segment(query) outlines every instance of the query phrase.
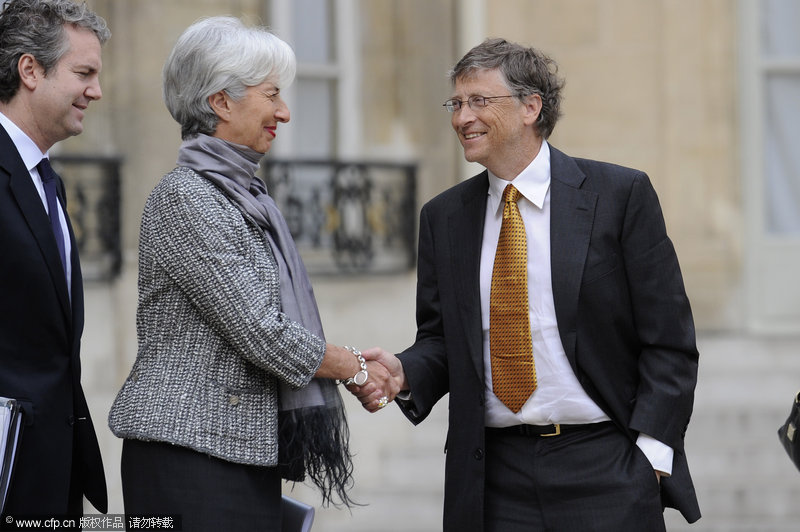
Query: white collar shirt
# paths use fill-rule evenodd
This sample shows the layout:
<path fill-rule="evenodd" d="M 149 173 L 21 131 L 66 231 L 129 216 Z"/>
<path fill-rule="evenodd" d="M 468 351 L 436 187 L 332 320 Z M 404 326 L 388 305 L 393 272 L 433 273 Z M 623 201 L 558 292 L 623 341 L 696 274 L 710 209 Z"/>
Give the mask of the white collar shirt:
<path fill-rule="evenodd" d="M 517 203 L 525 225 L 527 237 L 529 315 L 531 330 L 534 361 L 538 384 L 536 389 L 518 413 L 514 413 L 503 404 L 492 391 L 489 333 L 489 301 L 494 258 L 502 222 L 502 193 L 509 181 L 501 179 L 489 172 L 489 188 L 481 253 L 480 274 L 481 311 L 486 391 L 486 426 L 498 427 L 522 424 L 545 425 L 553 423 L 572 424 L 595 423 L 610 419 L 584 391 L 570 365 L 560 339 L 554 304 L 550 263 L 550 152 L 547 142 L 543 141 L 540 151 L 527 168 L 511 181 L 523 196 Z"/>

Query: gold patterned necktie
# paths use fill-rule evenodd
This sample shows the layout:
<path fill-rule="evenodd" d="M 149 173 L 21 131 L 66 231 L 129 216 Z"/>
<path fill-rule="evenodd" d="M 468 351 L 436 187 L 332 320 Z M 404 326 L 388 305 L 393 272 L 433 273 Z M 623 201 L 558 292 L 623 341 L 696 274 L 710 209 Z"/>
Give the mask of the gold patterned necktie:
<path fill-rule="evenodd" d="M 510 183 L 503 192 L 504 207 L 502 224 L 494 262 L 490 296 L 490 350 L 493 392 L 513 412 L 518 412 L 536 388 L 536 381 L 529 316 L 529 304 L 527 282 L 527 245 L 525 228 L 517 203 L 522 194 Z"/>

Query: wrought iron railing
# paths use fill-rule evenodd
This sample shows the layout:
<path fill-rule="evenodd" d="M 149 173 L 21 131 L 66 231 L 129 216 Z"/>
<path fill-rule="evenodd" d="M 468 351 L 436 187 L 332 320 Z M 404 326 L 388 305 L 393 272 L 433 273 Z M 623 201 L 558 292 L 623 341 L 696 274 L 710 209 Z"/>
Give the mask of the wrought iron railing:
<path fill-rule="evenodd" d="M 270 192 L 284 215 L 309 273 L 323 274 L 338 273 L 388 273 L 405 271 L 415 266 L 415 227 L 416 165 L 378 162 L 350 162 L 331 160 L 286 160 L 266 158 L 262 163 L 262 173 Z"/>
<path fill-rule="evenodd" d="M 67 195 L 67 206 L 81 259 L 81 267 L 84 281 L 107 281 L 113 279 L 120 273 L 122 260 L 120 224 L 121 200 L 120 188 L 122 158 L 114 157 L 71 155 L 55 155 L 51 157 L 54 168 L 64 179 Z"/>
<path fill-rule="evenodd" d="M 412 164 L 274 159 L 266 158 L 262 164 L 262 174 L 272 195 L 285 217 L 308 270 L 313 274 L 388 273 L 407 271 L 415 266 L 416 186 L 416 166 Z M 68 209 L 78 245 L 84 279 L 88 281 L 105 281 L 115 278 L 120 272 L 122 262 L 120 220 L 121 204 L 121 157 L 60 155 L 52 157 L 53 165 L 65 181 Z"/>

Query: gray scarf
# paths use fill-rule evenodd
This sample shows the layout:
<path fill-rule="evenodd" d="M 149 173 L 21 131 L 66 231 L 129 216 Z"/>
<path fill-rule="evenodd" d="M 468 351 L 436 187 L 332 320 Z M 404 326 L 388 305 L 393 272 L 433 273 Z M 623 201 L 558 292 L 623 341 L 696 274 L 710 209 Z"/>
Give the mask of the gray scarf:
<path fill-rule="evenodd" d="M 191 169 L 214 184 L 261 228 L 268 240 L 278 265 L 282 311 L 290 318 L 325 340 L 318 309 L 308 275 L 285 220 L 263 182 L 255 176 L 264 155 L 245 146 L 234 144 L 215 137 L 202 134 L 183 142 L 179 151 L 177 164 Z M 281 381 L 279 393 L 279 467 L 284 478 L 294 481 L 302 481 L 306 473 L 322 492 L 324 504 L 331 503 L 334 490 L 345 506 L 353 504 L 346 492 L 352 485 L 352 457 L 349 451 L 349 432 L 342 402 L 334 380 L 315 378 L 305 387 L 295 391 Z"/>

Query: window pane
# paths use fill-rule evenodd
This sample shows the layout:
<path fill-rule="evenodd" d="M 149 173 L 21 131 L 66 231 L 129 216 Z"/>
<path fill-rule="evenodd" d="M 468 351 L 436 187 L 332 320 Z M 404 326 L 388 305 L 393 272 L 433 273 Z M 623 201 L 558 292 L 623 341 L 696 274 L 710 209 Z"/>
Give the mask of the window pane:
<path fill-rule="evenodd" d="M 297 103 L 290 124 L 293 128 L 294 149 L 295 155 L 299 157 L 322 158 L 333 158 L 335 148 L 333 134 L 335 130 L 334 117 L 335 102 L 334 81 L 324 80 L 297 79 Z"/>
<path fill-rule="evenodd" d="M 771 75 L 766 77 L 765 169 L 767 182 L 766 199 L 767 226 L 770 232 L 779 234 L 800 233 L 800 152 L 797 148 L 797 141 L 800 137 L 800 72 L 796 75 Z"/>
<path fill-rule="evenodd" d="M 292 11 L 294 48 L 299 62 L 310 63 L 327 63 L 333 60 L 331 49 L 332 36 L 330 30 L 332 26 L 330 5 L 329 0 L 292 0 Z"/>
<path fill-rule="evenodd" d="M 763 0 L 762 7 L 762 24 L 761 33 L 763 41 L 763 50 L 766 55 L 773 56 L 800 55 L 800 5 L 797 0 Z"/>

